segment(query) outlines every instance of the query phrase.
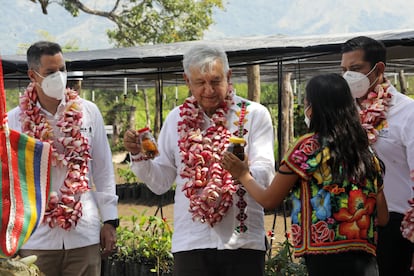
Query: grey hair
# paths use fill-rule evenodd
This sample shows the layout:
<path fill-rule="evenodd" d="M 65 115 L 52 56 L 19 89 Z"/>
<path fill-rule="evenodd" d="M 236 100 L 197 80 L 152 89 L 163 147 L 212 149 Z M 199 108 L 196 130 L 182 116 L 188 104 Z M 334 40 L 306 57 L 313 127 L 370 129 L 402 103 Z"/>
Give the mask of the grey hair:
<path fill-rule="evenodd" d="M 219 60 L 222 62 L 225 75 L 229 70 L 229 65 L 227 56 L 224 50 L 219 46 L 203 44 L 204 45 L 196 45 L 192 47 L 186 52 L 184 53 L 183 60 L 183 64 L 184 72 L 189 78 L 190 74 L 190 68 L 197 68 L 203 73 L 208 72 L 212 70 L 213 62 Z"/>

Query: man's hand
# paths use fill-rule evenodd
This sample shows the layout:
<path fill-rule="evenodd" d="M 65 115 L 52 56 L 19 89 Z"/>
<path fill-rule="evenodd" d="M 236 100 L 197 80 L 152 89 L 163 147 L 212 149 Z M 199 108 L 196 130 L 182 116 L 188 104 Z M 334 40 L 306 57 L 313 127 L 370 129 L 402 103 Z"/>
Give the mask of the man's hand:
<path fill-rule="evenodd" d="M 103 224 L 103 227 L 101 228 L 100 237 L 100 241 L 102 258 L 106 258 L 116 251 L 116 231 L 115 227 L 109 224 Z"/>
<path fill-rule="evenodd" d="M 125 149 L 134 155 L 140 153 L 141 151 L 141 146 L 139 143 L 138 135 L 137 131 L 130 129 L 128 129 L 124 134 L 124 141 L 123 139 Z"/>

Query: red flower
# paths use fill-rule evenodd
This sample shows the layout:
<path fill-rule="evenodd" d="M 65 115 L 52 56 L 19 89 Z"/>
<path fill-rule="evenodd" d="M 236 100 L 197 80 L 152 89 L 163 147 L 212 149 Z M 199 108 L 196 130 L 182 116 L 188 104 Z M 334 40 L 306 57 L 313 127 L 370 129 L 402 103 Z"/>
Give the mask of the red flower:
<path fill-rule="evenodd" d="M 292 224 L 291 228 L 292 232 L 292 241 L 294 245 L 295 246 L 299 246 L 302 241 L 302 232 L 300 226 L 297 224 Z"/>
<path fill-rule="evenodd" d="M 312 224 L 311 229 L 312 240 L 316 243 L 322 243 L 328 241 L 333 241 L 335 235 L 333 230 L 328 228 L 328 223 L 324 221 L 319 221 L 315 224 Z"/>
<path fill-rule="evenodd" d="M 307 155 L 313 155 L 320 147 L 318 141 L 314 138 L 312 137 L 304 141 L 299 148 L 301 151 Z"/>
<path fill-rule="evenodd" d="M 348 208 L 341 208 L 339 212 L 333 215 L 338 222 L 342 222 L 339 227 L 339 233 L 345 236 L 349 239 L 366 239 L 371 220 L 371 216 L 374 210 L 375 204 L 376 203 L 375 196 L 370 194 L 368 197 L 363 193 L 361 189 L 350 191 L 348 202 Z"/>

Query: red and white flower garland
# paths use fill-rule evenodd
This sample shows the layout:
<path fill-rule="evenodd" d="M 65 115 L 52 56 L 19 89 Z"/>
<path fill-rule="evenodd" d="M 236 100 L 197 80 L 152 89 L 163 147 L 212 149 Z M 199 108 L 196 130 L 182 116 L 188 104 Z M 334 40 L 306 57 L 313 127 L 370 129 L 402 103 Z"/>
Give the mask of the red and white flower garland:
<path fill-rule="evenodd" d="M 380 130 L 388 125 L 386 119 L 388 109 L 392 96 L 387 90 L 390 86 L 389 80 L 386 83 L 376 86 L 375 91 L 369 92 L 367 98 L 361 104 L 361 112 L 360 110 L 361 123 L 367 132 L 369 141 L 372 144 L 376 142 L 379 131 Z M 414 199 L 409 200 L 410 208 L 406 213 L 401 224 L 402 236 L 414 243 Z"/>
<path fill-rule="evenodd" d="M 402 221 L 401 226 L 402 236 L 414 243 L 414 199 L 410 199 L 412 200 L 409 200 L 410 208 L 405 214 L 405 215 Z"/>
<path fill-rule="evenodd" d="M 376 86 L 374 91 L 369 92 L 366 99 L 361 102 L 360 107 L 361 105 L 360 116 L 361 122 L 367 133 L 369 142 L 371 144 L 375 143 L 377 139 L 380 130 L 387 127 L 387 121 L 386 119 L 389 106 L 392 96 L 393 95 L 386 91 L 390 87 L 390 83 L 387 81 L 386 83 Z"/>
<path fill-rule="evenodd" d="M 198 220 L 202 222 L 207 222 L 212 227 L 224 217 L 229 208 L 233 203 L 233 199 L 232 195 L 237 191 L 238 186 L 234 184 L 231 174 L 222 168 L 220 164 L 222 158 L 222 154 L 225 150 L 228 144 L 228 139 L 231 135 L 229 131 L 226 127 L 226 115 L 230 107 L 233 103 L 232 98 L 234 94 L 230 91 L 222 105 L 218 108 L 211 118 L 212 124 L 204 131 L 200 130 L 204 122 L 203 117 L 203 112 L 194 97 L 189 97 L 180 108 L 180 114 L 182 121 L 178 122 L 178 128 L 179 138 L 178 145 L 184 166 L 180 174 L 181 178 L 188 178 L 188 180 L 184 185 L 183 190 L 186 196 L 190 201 L 190 211 L 194 220 Z"/>
<path fill-rule="evenodd" d="M 67 88 L 66 95 L 66 104 L 63 111 L 56 125 L 65 136 L 54 139 L 53 129 L 43 113 L 41 113 L 37 103 L 38 96 L 33 83 L 30 83 L 20 100 L 20 107 L 22 111 L 20 117 L 22 124 L 22 131 L 26 134 L 42 141 L 50 143 L 52 147 L 52 166 L 67 167 L 66 177 L 60 188 L 60 197 L 56 191 L 51 192 L 49 201 L 46 210 L 44 220 L 51 227 L 59 226 L 64 229 L 68 230 L 75 226 L 82 215 L 82 206 L 79 200 L 80 194 L 89 190 L 87 174 L 88 172 L 88 162 L 91 158 L 89 152 L 90 147 L 87 138 L 83 136 L 80 130 L 81 126 L 82 112 L 80 103 L 80 99 L 77 92 Z M 62 144 L 64 149 L 64 153 L 58 153 L 54 144 L 56 141 Z"/>

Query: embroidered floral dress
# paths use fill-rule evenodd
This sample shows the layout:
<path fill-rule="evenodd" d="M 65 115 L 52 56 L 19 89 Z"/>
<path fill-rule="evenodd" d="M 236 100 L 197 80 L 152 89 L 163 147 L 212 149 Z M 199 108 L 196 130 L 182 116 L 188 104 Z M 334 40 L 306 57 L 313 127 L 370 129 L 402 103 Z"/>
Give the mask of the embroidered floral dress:
<path fill-rule="evenodd" d="M 293 209 L 291 214 L 292 224 L 292 235 L 296 256 L 301 256 L 305 254 L 338 253 L 353 250 L 360 250 L 375 255 L 376 243 L 376 194 L 382 187 L 382 177 L 378 160 L 374 156 L 377 166 L 379 176 L 375 179 L 368 179 L 363 183 L 356 183 L 348 180 L 341 183 L 334 183 L 328 162 L 330 158 L 329 149 L 320 145 L 316 134 L 308 134 L 301 137 L 290 150 L 283 161 L 290 168 L 302 178 L 293 188 L 291 194 Z"/>

